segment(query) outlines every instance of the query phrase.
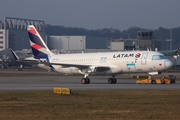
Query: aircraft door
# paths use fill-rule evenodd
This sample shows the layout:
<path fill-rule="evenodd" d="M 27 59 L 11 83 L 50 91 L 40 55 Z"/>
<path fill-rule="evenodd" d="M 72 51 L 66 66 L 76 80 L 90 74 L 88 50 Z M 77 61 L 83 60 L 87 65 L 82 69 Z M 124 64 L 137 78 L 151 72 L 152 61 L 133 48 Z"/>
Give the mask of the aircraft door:
<path fill-rule="evenodd" d="M 100 59 L 100 63 L 106 63 L 107 61 L 107 57 L 101 57 Z"/>
<path fill-rule="evenodd" d="M 147 59 L 148 53 L 143 53 L 141 60 L 141 64 L 144 65 L 148 64 L 147 63 Z"/>

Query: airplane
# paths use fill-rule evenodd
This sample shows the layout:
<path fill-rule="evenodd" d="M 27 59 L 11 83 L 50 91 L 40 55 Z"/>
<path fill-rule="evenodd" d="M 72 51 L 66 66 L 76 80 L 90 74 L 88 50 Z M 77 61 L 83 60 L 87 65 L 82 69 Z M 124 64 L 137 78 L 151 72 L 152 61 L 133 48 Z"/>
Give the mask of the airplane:
<path fill-rule="evenodd" d="M 116 75 L 126 73 L 149 73 L 147 74 L 152 75 L 161 74 L 159 73 L 170 68 L 173 66 L 173 63 L 168 59 L 161 53 L 154 51 L 133 51 L 111 52 L 106 52 L 90 53 L 86 53 L 64 54 L 55 54 L 51 52 L 34 26 L 32 25 L 28 25 L 27 28 L 30 44 L 34 58 L 28 61 L 31 62 L 37 63 L 42 66 L 40 67 L 45 69 L 49 68 L 58 73 L 66 75 L 70 75 L 81 74 L 85 76 L 81 79 L 81 84 L 89 84 L 90 82 L 89 76 L 92 75 L 109 75 L 113 76 L 109 78 L 108 81 L 109 84 L 115 84 L 117 83 L 117 79 L 115 77 Z"/>
<path fill-rule="evenodd" d="M 180 49 L 176 49 L 174 50 L 161 51 L 158 51 L 161 53 L 165 55 L 166 56 L 179 56 L 180 54 Z"/>

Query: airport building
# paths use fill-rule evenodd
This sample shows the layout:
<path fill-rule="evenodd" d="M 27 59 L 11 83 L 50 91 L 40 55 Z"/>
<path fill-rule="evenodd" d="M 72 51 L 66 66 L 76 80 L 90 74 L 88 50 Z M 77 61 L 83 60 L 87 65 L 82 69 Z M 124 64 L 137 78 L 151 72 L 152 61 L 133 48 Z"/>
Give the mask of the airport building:
<path fill-rule="evenodd" d="M 106 41 L 109 39 L 105 37 L 101 37 L 85 36 L 49 36 L 48 34 L 47 39 L 47 45 L 51 50 L 55 51 L 55 49 L 59 51 L 54 53 L 79 53 L 83 51 L 84 52 L 95 52 L 106 51 L 110 51 L 110 48 L 109 50 L 106 44 Z"/>
<path fill-rule="evenodd" d="M 46 38 L 45 26 L 45 22 L 40 20 L 23 19 L 19 18 L 7 18 L 6 16 L 5 21 L 5 29 L 7 36 L 6 40 L 7 42 L 7 48 L 13 48 L 11 49 L 15 50 L 30 49 L 29 38 L 27 32 L 27 25 L 29 25 L 33 24 L 37 29 L 43 38 Z"/>
<path fill-rule="evenodd" d="M 86 45 L 85 47 L 86 41 L 86 36 L 47 36 L 47 44 L 50 50 L 51 49 L 59 49 L 74 50 L 82 50 L 86 49 Z"/>
<path fill-rule="evenodd" d="M 5 35 L 5 30 L 1 29 L 0 29 L 0 51 L 5 49 L 5 39 L 4 41 Z"/>
<path fill-rule="evenodd" d="M 122 38 L 114 40 L 110 40 L 109 44 L 109 48 L 112 50 L 145 50 L 150 49 L 148 50 L 153 50 L 155 46 L 153 45 L 154 41 L 153 32 L 151 31 L 138 31 L 137 35 L 138 33 L 138 35 L 137 39 L 129 39 L 131 38 L 126 39 L 122 39 Z"/>
<path fill-rule="evenodd" d="M 33 24 L 37 29 L 40 33 L 43 38 L 46 38 L 45 27 L 45 22 L 40 20 L 36 20 L 26 19 L 19 18 L 5 17 L 4 19 L 4 23 L 0 22 L 0 50 L 3 50 L 7 48 L 13 48 L 11 49 L 16 50 L 28 49 L 30 48 L 28 35 L 27 32 L 27 25 L 29 25 Z"/>

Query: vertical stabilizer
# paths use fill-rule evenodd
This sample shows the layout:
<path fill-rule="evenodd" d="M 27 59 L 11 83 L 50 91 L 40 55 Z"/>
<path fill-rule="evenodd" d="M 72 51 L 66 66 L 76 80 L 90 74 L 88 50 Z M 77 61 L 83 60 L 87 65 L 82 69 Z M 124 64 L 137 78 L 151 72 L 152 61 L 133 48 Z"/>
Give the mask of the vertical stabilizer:
<path fill-rule="evenodd" d="M 37 59 L 40 58 L 47 58 L 47 56 L 53 54 L 49 49 L 45 43 L 36 29 L 33 25 L 28 25 L 27 29 L 29 37 L 31 48 L 35 58 Z"/>

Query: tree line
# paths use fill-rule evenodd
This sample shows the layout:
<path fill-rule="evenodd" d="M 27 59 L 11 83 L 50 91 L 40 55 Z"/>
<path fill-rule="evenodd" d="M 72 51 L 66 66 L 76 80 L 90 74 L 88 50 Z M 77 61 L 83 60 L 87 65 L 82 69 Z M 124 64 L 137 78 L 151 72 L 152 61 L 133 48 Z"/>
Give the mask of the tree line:
<path fill-rule="evenodd" d="M 171 38 L 171 30 L 172 32 L 173 45 L 179 47 L 180 45 L 180 26 L 175 28 L 169 29 L 161 27 L 158 27 L 160 28 L 154 30 L 150 29 L 148 29 L 137 27 L 131 27 L 126 30 L 121 31 L 121 30 L 116 29 L 112 28 L 105 28 L 93 30 L 86 29 L 84 28 L 72 27 L 68 27 L 57 25 L 52 25 L 46 24 L 45 28 L 46 30 L 46 34 L 49 35 L 71 35 L 76 36 L 81 35 L 99 37 L 106 37 L 110 39 L 118 39 L 120 38 L 125 39 L 129 38 L 136 39 L 138 35 L 138 31 L 153 31 L 153 36 L 155 40 L 162 41 L 166 41 L 166 40 Z"/>

